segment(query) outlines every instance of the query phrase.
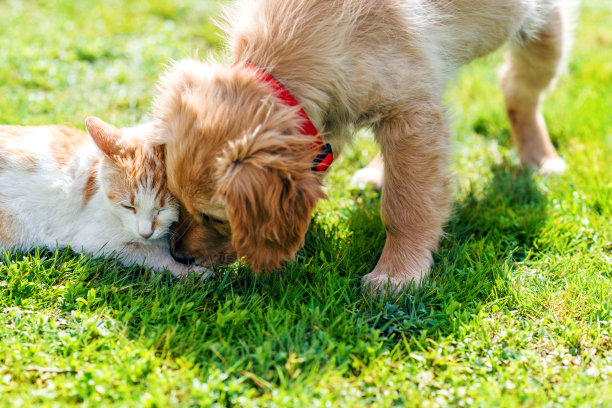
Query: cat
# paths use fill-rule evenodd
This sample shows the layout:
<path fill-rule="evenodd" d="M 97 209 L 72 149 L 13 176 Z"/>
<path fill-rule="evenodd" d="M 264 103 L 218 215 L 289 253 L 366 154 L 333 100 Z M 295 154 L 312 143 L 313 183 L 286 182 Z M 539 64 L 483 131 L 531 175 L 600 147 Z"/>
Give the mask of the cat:
<path fill-rule="evenodd" d="M 89 134 L 77 129 L 64 126 L 0 126 L 0 250 L 30 250 L 37 247 L 52 249 L 69 247 L 73 250 L 97 255 L 108 254 L 115 256 L 125 265 L 145 264 L 159 273 L 167 269 L 175 276 L 181 277 L 192 271 L 206 278 L 213 273 L 208 269 L 200 266 L 189 267 L 174 260 L 170 254 L 167 236 L 170 226 L 178 220 L 179 204 L 166 188 L 164 147 L 154 142 L 152 125 L 146 124 L 131 128 L 118 129 L 96 117 L 88 117 L 86 123 Z"/>

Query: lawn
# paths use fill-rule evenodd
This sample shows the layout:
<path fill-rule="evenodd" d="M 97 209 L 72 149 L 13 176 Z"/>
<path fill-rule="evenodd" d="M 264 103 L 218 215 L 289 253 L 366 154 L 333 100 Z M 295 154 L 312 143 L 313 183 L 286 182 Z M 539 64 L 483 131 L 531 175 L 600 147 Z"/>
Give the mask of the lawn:
<path fill-rule="evenodd" d="M 236 264 L 220 269 L 212 282 L 181 281 L 140 268 L 125 269 L 116 262 L 65 251 L 4 254 L 0 266 L 0 405 L 5 406 L 255 406 L 612 406 L 612 8 L 607 1 L 586 0 L 581 8 L 575 48 L 566 74 L 549 97 L 544 110 L 555 145 L 570 167 L 564 176 L 545 178 L 521 171 L 511 141 L 495 70 L 503 57 L 500 52 L 464 68 L 447 93 L 454 131 L 455 205 L 429 281 L 416 293 L 404 293 L 397 300 L 373 301 L 362 295 L 359 279 L 373 268 L 384 244 L 384 229 L 379 218 L 379 194 L 345 189 L 351 174 L 376 153 L 375 144 L 367 133 L 335 163 L 327 179 L 329 200 L 321 203 L 297 260 L 278 273 L 255 278 L 247 267 Z M 211 18 L 219 12 L 217 2 L 201 0 L 11 1 L 0 2 L 0 124 L 64 123 L 83 128 L 85 116 L 95 115 L 121 126 L 139 122 L 149 110 L 157 79 L 168 59 L 225 52 Z"/>

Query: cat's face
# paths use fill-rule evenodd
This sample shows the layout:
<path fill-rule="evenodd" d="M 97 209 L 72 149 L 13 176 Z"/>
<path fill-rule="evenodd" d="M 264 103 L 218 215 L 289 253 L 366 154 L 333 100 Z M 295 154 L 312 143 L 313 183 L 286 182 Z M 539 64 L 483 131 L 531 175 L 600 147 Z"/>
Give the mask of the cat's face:
<path fill-rule="evenodd" d="M 169 231 L 170 226 L 178 220 L 178 203 L 167 189 L 163 146 L 155 143 L 151 136 L 152 128 L 147 126 L 120 130 L 96 118 L 87 118 L 87 128 L 92 138 L 98 147 L 104 154 L 100 167 L 101 189 L 105 196 L 110 210 L 121 222 L 134 238 L 142 242 L 149 242 L 165 236 Z"/>

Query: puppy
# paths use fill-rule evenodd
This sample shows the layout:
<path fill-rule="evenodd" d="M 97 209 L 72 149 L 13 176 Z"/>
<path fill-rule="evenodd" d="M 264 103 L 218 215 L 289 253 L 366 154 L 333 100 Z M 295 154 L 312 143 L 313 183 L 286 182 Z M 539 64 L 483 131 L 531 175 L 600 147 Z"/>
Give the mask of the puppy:
<path fill-rule="evenodd" d="M 356 181 L 365 180 L 382 187 L 382 217 L 387 234 L 384 250 L 374 270 L 363 278 L 364 285 L 381 290 L 402 287 L 414 282 L 417 287 L 427 274 L 448 213 L 450 198 L 448 171 L 449 133 L 442 102 L 445 81 L 462 65 L 509 42 L 508 59 L 500 75 L 512 131 L 523 165 L 548 173 L 562 172 L 566 165 L 552 146 L 541 111 L 542 95 L 560 71 L 570 39 L 569 4 L 560 0 L 246 0 L 236 2 L 226 14 L 224 28 L 236 63 L 227 65 L 190 59 L 175 62 L 162 77 L 154 111 L 160 135 L 167 145 L 168 187 L 184 206 L 171 243 L 175 258 L 209 266 L 244 257 L 256 272 L 278 268 L 284 260 L 292 258 L 302 243 L 317 201 L 325 196 L 317 156 L 338 155 L 357 127 L 371 127 L 382 152 L 367 168 L 356 174 Z M 319 132 L 304 131 L 311 126 Z"/>

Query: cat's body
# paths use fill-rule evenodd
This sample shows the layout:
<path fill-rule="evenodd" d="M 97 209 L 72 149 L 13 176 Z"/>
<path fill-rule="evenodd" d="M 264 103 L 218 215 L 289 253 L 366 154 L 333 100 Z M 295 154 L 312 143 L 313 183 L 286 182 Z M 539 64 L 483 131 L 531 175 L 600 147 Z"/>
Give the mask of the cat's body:
<path fill-rule="evenodd" d="M 85 132 L 62 126 L 23 127 L 19 126 L 0 126 L 0 248 L 8 251 L 16 249 L 30 250 L 37 247 L 53 249 L 66 247 L 96 255 L 108 254 L 118 257 L 125 265 L 145 264 L 157 271 L 169 270 L 175 276 L 185 275 L 192 270 L 201 274 L 209 274 L 210 270 L 200 267 L 189 268 L 171 258 L 168 246 L 167 233 L 170 225 L 178 219 L 178 205 L 166 188 L 163 155 L 163 148 L 147 140 L 149 125 L 120 130 L 91 117 L 87 123 L 91 138 Z"/>

